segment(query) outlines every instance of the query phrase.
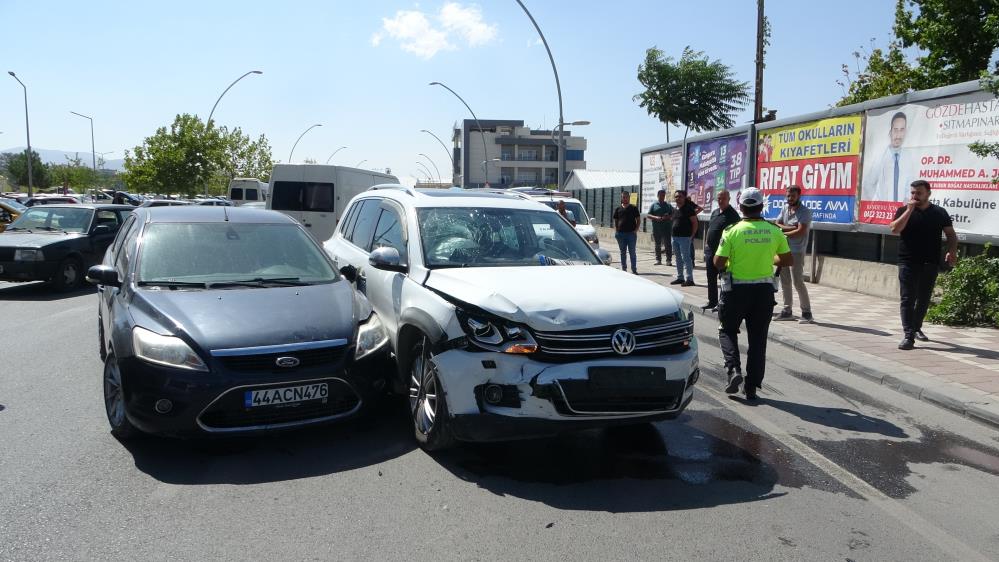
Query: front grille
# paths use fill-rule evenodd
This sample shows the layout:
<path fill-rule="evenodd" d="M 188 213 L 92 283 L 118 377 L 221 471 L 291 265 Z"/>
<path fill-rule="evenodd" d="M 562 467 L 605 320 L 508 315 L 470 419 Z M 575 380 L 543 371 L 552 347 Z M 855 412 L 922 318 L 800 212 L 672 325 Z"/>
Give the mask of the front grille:
<path fill-rule="evenodd" d="M 558 385 L 561 391 L 553 394 L 552 401 L 559 412 L 564 415 L 577 415 L 589 413 L 625 413 L 648 412 L 666 412 L 678 408 L 685 386 L 685 381 L 668 381 L 661 388 L 626 391 L 619 391 L 595 389 L 588 380 L 559 380 Z"/>
<path fill-rule="evenodd" d="M 275 424 L 306 423 L 349 413 L 358 407 L 361 400 L 357 393 L 346 383 L 338 379 L 325 381 L 329 386 L 329 395 L 326 403 L 311 401 L 295 404 L 267 407 L 245 408 L 243 394 L 247 389 L 235 389 L 228 392 L 206 409 L 199 417 L 201 424 L 210 430 L 229 430 L 250 428 Z M 267 387 L 263 386 L 253 388 L 259 390 Z M 288 386 L 287 382 L 279 386 Z"/>
<path fill-rule="evenodd" d="M 226 369 L 239 372 L 287 372 L 292 373 L 300 370 L 309 368 L 334 365 L 343 359 L 347 350 L 347 346 L 340 346 L 291 352 L 250 355 L 224 356 L 219 358 Z M 299 364 L 295 367 L 277 367 L 276 360 L 281 357 L 293 357 L 299 360 Z"/>
<path fill-rule="evenodd" d="M 0 261 L 13 261 L 16 249 L 14 248 L 0 248 Z"/>
<path fill-rule="evenodd" d="M 636 346 L 633 352 L 627 356 L 671 354 L 681 353 L 689 349 L 689 343 L 693 338 L 693 320 L 686 319 L 678 320 L 674 317 L 661 317 L 637 322 L 573 331 L 549 332 L 535 332 L 534 337 L 539 346 L 538 359 L 556 362 L 565 362 L 606 357 L 622 357 L 613 350 L 611 343 L 613 334 L 619 329 L 626 328 L 635 335 Z"/>

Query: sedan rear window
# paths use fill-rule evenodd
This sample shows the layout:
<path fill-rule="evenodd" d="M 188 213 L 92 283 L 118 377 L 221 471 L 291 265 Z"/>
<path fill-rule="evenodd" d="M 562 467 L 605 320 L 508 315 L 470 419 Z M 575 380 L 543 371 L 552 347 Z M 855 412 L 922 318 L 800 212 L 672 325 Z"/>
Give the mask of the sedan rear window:
<path fill-rule="evenodd" d="M 149 225 L 143 235 L 137 281 L 142 283 L 190 282 L 207 284 L 252 281 L 264 284 L 271 281 L 309 284 L 331 282 L 338 279 L 337 274 L 320 249 L 300 227 L 290 224 L 188 223 L 160 223 Z"/>

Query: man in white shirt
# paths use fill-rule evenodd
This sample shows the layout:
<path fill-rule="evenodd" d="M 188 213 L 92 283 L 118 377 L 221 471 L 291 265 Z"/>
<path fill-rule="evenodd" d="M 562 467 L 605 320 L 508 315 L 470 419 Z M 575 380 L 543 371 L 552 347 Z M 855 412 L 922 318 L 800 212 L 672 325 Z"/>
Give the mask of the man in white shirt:
<path fill-rule="evenodd" d="M 913 167 L 910 158 L 905 155 L 902 148 L 907 130 L 907 118 L 904 112 L 899 111 L 892 116 L 890 128 L 890 143 L 878 164 L 871 172 L 870 176 L 864 180 L 863 199 L 875 201 L 902 201 L 907 200 L 908 183 L 918 178 L 912 177 Z"/>

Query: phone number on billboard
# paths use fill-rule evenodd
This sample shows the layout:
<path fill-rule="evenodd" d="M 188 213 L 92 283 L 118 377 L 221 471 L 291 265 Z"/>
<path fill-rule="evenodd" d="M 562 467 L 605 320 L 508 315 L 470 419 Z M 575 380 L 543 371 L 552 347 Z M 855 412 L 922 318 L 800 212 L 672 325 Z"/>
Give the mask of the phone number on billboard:
<path fill-rule="evenodd" d="M 863 214 L 863 218 L 870 219 L 881 219 L 894 220 L 894 212 L 887 211 L 867 210 Z"/>

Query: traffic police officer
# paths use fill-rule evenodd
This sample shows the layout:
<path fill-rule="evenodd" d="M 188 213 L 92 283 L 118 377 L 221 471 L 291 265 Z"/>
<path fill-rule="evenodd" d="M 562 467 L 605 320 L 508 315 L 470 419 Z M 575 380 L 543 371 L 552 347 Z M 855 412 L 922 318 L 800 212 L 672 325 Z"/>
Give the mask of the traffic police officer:
<path fill-rule="evenodd" d="M 722 276 L 722 288 L 719 304 L 720 327 L 719 336 L 729 381 L 726 393 L 737 394 L 743 381 L 738 344 L 739 327 L 745 320 L 748 339 L 744 393 L 747 400 L 755 400 L 765 373 L 767 335 L 774 308 L 776 304 L 773 266 L 788 267 L 794 263 L 787 240 L 780 228 L 764 220 L 762 216 L 765 206 L 763 194 L 756 188 L 750 187 L 742 191 L 739 199 L 743 220 L 726 228 L 714 258 L 714 264 Z"/>

